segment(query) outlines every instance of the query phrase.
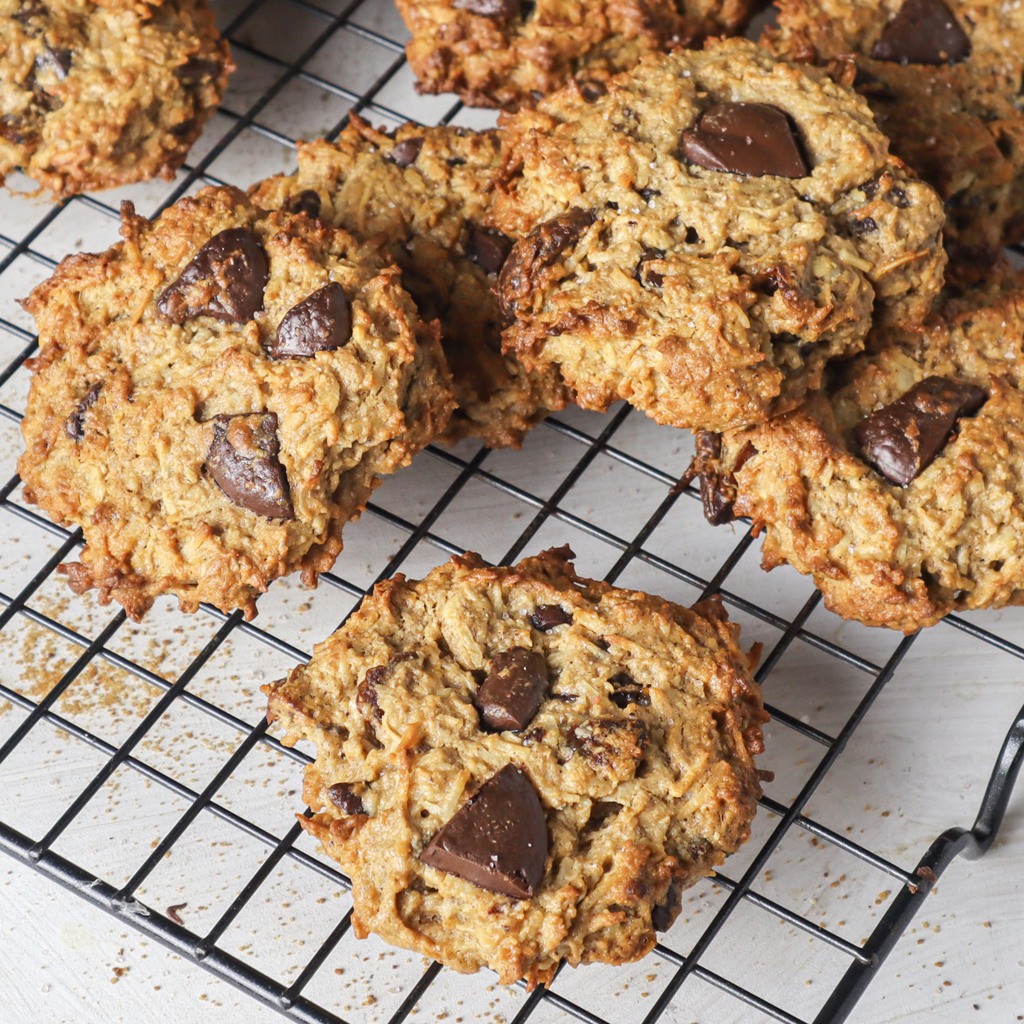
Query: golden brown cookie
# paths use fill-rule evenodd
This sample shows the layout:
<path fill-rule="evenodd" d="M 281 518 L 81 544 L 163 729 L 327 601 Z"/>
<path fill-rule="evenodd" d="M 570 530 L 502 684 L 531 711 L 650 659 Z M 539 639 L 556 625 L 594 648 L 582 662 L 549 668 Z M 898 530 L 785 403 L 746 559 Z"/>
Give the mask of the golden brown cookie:
<path fill-rule="evenodd" d="M 706 512 L 712 521 L 725 522 L 734 514 L 748 516 L 764 531 L 763 566 L 768 570 L 786 562 L 813 576 L 829 608 L 844 617 L 910 632 L 933 623 L 952 611 L 1024 603 L 1024 277 L 990 256 L 981 283 L 966 274 L 966 290 L 949 295 L 922 335 L 895 336 L 886 348 L 836 368 L 827 388 L 810 396 L 805 407 L 754 429 L 699 437 L 697 452 Z"/>
<path fill-rule="evenodd" d="M 942 207 L 935 193 L 893 160 L 865 102 L 814 67 L 785 64 L 746 40 L 710 42 L 705 50 L 646 57 L 634 71 L 611 80 L 606 95 L 593 99 L 572 83 L 537 107 L 505 118 L 503 194 L 493 205 L 493 226 L 519 239 L 501 273 L 498 292 L 508 319 L 505 346 L 532 369 L 556 365 L 583 407 L 601 409 L 621 397 L 663 424 L 714 429 L 751 424 L 791 409 L 818 383 L 827 360 L 859 352 L 871 325 L 919 324 L 940 287 L 946 257 L 941 245 Z"/>
<path fill-rule="evenodd" d="M 826 63 L 851 57 L 856 61 L 856 77 L 850 80 L 870 105 L 880 129 L 892 140 L 892 150 L 937 190 L 947 206 L 947 236 L 963 245 L 997 245 L 1018 242 L 1024 234 L 1024 107 L 1020 90 L 1024 65 L 1024 5 L 997 0 L 778 0 L 778 27 L 766 33 L 763 42 L 780 55 L 789 59 Z"/>
<path fill-rule="evenodd" d="M 70 256 L 23 304 L 36 318 L 40 345 L 23 425 L 26 451 L 18 462 L 26 499 L 43 507 L 55 521 L 81 527 L 86 541 L 80 562 L 62 566 L 76 592 L 97 588 L 102 601 L 116 600 L 137 620 L 162 593 L 174 594 L 187 612 L 205 600 L 226 611 L 241 607 L 251 618 L 257 597 L 275 577 L 300 570 L 311 586 L 340 553 L 342 528 L 362 511 L 380 476 L 403 466 L 443 428 L 453 404 L 450 381 L 434 329 L 421 323 L 394 267 L 377 250 L 308 217 L 259 211 L 236 188 L 208 188 L 175 204 L 151 224 L 123 204 L 123 241 L 102 254 Z"/>
<path fill-rule="evenodd" d="M 318 756 L 306 769 L 304 795 L 315 816 L 299 820 L 353 879 L 353 929 L 360 938 L 371 932 L 465 972 L 490 966 L 506 984 L 524 977 L 530 986 L 551 981 L 559 961 L 623 963 L 643 956 L 678 915 L 681 891 L 710 872 L 747 839 L 761 790 L 751 754 L 762 752 L 761 725 L 767 720 L 751 661 L 737 645 L 738 632 L 718 600 L 706 600 L 691 610 L 655 597 L 575 576 L 568 547 L 504 568 L 489 568 L 474 554 L 454 558 L 416 582 L 400 576 L 380 584 L 342 628 L 316 648 L 311 662 L 269 687 L 269 719 L 284 729 L 283 742 L 312 741 Z"/>
<path fill-rule="evenodd" d="M 233 69 L 227 42 L 219 38 L 212 13 L 203 0 L 168 0 L 153 4 L 115 0 L 0 0 L 0 185 L 11 171 L 20 169 L 58 197 L 128 184 L 157 176 L 171 179 L 217 106 Z"/>
<path fill-rule="evenodd" d="M 356 115 L 351 115 L 350 124 L 333 144 L 322 140 L 299 144 L 297 174 L 270 178 L 255 188 L 252 201 L 265 208 L 287 208 L 318 216 L 363 238 L 381 239 L 403 273 L 403 283 L 417 304 L 423 320 L 439 319 L 442 344 L 452 373 L 458 405 L 441 440 L 450 443 L 475 436 L 491 447 L 520 446 L 524 435 L 548 413 L 564 408 L 568 395 L 555 369 L 529 371 L 512 355 L 502 355 L 497 305 L 492 289 L 512 242 L 483 224 L 492 200 L 491 180 L 500 164 L 500 143 L 496 132 L 477 133 L 461 128 L 403 125 L 392 137 L 374 129 Z"/>
<path fill-rule="evenodd" d="M 575 78 L 585 87 L 598 89 L 610 76 L 632 68 L 647 51 L 697 45 L 707 37 L 740 33 L 756 10 L 765 5 L 758 0 L 535 0 L 396 0 L 412 37 L 405 50 L 418 80 L 417 90 L 428 93 L 455 92 L 468 105 L 512 109 L 531 104 Z"/>

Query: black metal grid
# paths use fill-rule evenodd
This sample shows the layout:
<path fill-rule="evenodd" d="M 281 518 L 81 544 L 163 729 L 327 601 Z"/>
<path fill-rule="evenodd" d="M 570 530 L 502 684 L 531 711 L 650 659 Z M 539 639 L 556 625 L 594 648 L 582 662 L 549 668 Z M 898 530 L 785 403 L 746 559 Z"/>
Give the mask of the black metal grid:
<path fill-rule="evenodd" d="M 733 613 L 764 626 L 774 638 L 757 676 L 764 683 L 796 643 L 862 675 L 866 687 L 837 729 L 823 730 L 781 707 L 769 706 L 776 726 L 821 749 L 822 755 L 789 801 L 763 797 L 762 829 L 734 862 L 746 865 L 737 879 L 726 872 L 715 879 L 722 896 L 709 923 L 681 948 L 672 931 L 654 954 L 663 967 L 660 990 L 641 1020 L 652 1024 L 664 1014 L 687 978 L 697 978 L 721 991 L 723 1014 L 745 1004 L 765 1018 L 796 1024 L 806 1020 L 705 965 L 708 949 L 740 907 L 755 908 L 834 950 L 846 966 L 814 1013 L 813 1022 L 844 1020 L 948 864 L 960 853 L 974 858 L 986 851 L 996 834 L 1024 754 L 1024 708 L 1006 738 L 973 828 L 953 828 L 939 836 L 914 866 L 906 869 L 803 812 L 917 639 L 893 639 L 893 649 L 878 663 L 820 634 L 809 622 L 820 598 L 814 591 L 794 615 L 780 614 L 729 585 L 754 538 L 744 532 L 711 572 L 658 553 L 658 532 L 678 505 L 699 497 L 678 479 L 686 457 L 678 457 L 672 471 L 618 443 L 639 416 L 624 406 L 603 420 L 589 418 L 582 429 L 571 414 L 549 419 L 528 443 L 535 454 L 556 441 L 562 454 L 548 477 L 550 489 L 523 487 L 507 458 L 470 445 L 453 450 L 430 448 L 419 461 L 433 460 L 447 486 L 429 488 L 429 509 L 399 514 L 376 502 L 368 507 L 370 522 L 404 539 L 365 581 L 354 581 L 340 571 L 324 574 L 321 591 L 354 605 L 375 582 L 411 567 L 425 548 L 432 562 L 467 547 L 442 529 L 447 511 L 473 486 L 483 486 L 494 508 L 510 502 L 531 513 L 497 561 L 507 564 L 534 549 L 554 524 L 593 543 L 614 559 L 604 578 L 613 583 L 637 567 L 661 580 L 663 589 L 677 585 L 705 595 L 721 592 Z M 44 627 L 81 654 L 42 699 L 0 684 L 0 696 L 25 715 L 0 746 L 0 767 L 45 724 L 95 751 L 100 768 L 41 835 L 29 835 L 0 820 L 0 849 L 284 1014 L 299 1021 L 334 1022 L 344 1019 L 302 994 L 349 932 L 350 912 L 341 916 L 311 956 L 303 950 L 295 978 L 286 984 L 227 950 L 221 940 L 286 859 L 347 890 L 350 882 L 325 860 L 301 849 L 299 825 L 275 833 L 234 810 L 220 795 L 251 752 L 263 748 L 300 766 L 310 761 L 306 753 L 281 746 L 257 712 L 247 717 L 189 688 L 232 637 L 243 637 L 292 662 L 305 661 L 310 653 L 266 628 L 205 606 L 199 614 L 215 624 L 210 638 L 182 671 L 170 679 L 116 649 L 127 617 L 118 611 L 97 631 L 82 630 L 33 603 L 60 563 L 75 554 L 82 537 L 53 524 L 23 503 L 16 474 L 0 490 L 0 515 L 52 538 L 53 552 L 15 593 L 0 589 L 0 637 L 20 620 Z M 255 0 L 232 13 L 225 31 L 239 60 L 259 63 L 263 81 L 240 114 L 228 93 L 215 141 L 146 212 L 152 214 L 199 185 L 220 182 L 212 168 L 244 135 L 294 150 L 294 141 L 262 118 L 294 81 L 366 115 L 398 123 L 421 112 L 380 100 L 403 70 L 402 44 L 369 24 L 389 0 L 354 0 L 332 11 L 303 0 Z M 807 907 L 789 908 L 753 886 L 782 842 L 798 830 L 896 882 L 899 890 L 862 944 L 811 921 Z M 210 927 L 195 933 L 135 896 L 163 859 L 205 813 L 269 850 Z M 162 815 L 153 848 L 120 885 L 98 876 L 54 850 L 107 783 L 125 769 L 162 788 L 186 805 L 183 813 Z M 144 741 L 175 706 L 184 706 L 240 739 L 231 754 L 201 788 L 189 785 L 139 754 Z M 115 742 L 57 710 L 60 702 L 90 665 L 121 671 L 161 693 L 129 733 Z M 603 527 L 574 503 L 574 490 L 598 460 L 640 476 L 656 497 L 632 523 L 642 523 L 630 536 Z M 16 238 L 0 222 L 0 282 L 25 260 L 48 273 L 56 264 L 42 242 L 54 221 L 77 208 L 116 221 L 116 206 L 106 197 L 83 196 L 51 206 Z M 376 49 L 382 69 L 357 89 L 310 69 L 321 51 L 342 31 Z M 590 1024 L 603 1024 L 603 1015 L 561 992 L 557 983 L 551 990 L 537 990 L 521 1001 L 513 1024 L 556 1011 Z M 262 49 L 247 27 L 261 16 L 276 25 L 291 11 L 314 27 L 304 44 L 278 55 Z M 0 376 L 0 389 L 9 388 L 37 344 L 33 335 L 0 308 L 0 331 L 15 348 Z M 953 615 L 939 629 L 956 629 L 1015 659 L 1024 659 L 1024 648 Z M 425 995 L 442 969 L 434 963 L 402 995 L 387 1024 L 401 1024 Z M 15 426 L 22 416 L 14 399 L 0 404 L 0 418 Z M 466 114 L 457 103 L 442 112 L 442 124 Z"/>

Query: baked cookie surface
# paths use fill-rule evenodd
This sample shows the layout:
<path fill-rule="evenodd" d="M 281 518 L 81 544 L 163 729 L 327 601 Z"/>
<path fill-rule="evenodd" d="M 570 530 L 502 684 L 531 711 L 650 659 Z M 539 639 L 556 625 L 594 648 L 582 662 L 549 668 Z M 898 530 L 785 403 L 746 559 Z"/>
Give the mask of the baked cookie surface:
<path fill-rule="evenodd" d="M 518 446 L 525 434 L 550 411 L 564 408 L 569 395 L 553 367 L 529 371 L 512 355 L 502 355 L 498 310 L 493 288 L 512 241 L 483 225 L 492 201 L 491 181 L 500 164 L 500 146 L 496 132 L 475 133 L 459 128 L 403 125 L 392 139 L 352 114 L 351 123 L 333 144 L 323 140 L 299 144 L 297 175 L 271 178 L 257 187 L 252 200 L 261 207 L 301 209 L 365 238 L 383 239 L 424 319 L 441 321 L 442 343 L 454 380 L 458 406 L 441 440 L 450 443 L 475 436 L 491 447 Z"/>
<path fill-rule="evenodd" d="M 220 39 L 212 13 L 203 0 L 172 0 L 151 4 L 112 0 L 0 0 L 0 184 L 6 175 L 19 168 L 58 197 L 128 184 L 157 176 L 171 179 L 219 103 L 233 67 L 227 42 Z"/>
<path fill-rule="evenodd" d="M 353 879 L 353 927 L 360 938 L 371 932 L 467 973 L 489 965 L 505 984 L 524 977 L 530 986 L 551 981 L 559 961 L 620 963 L 640 958 L 677 916 L 682 890 L 710 872 L 747 839 L 761 789 L 751 755 L 762 751 L 761 725 L 767 720 L 751 662 L 737 645 L 738 630 L 715 599 L 691 609 L 575 576 L 567 547 L 506 568 L 488 568 L 473 554 L 454 558 L 417 583 L 398 576 L 379 585 L 343 627 L 316 648 L 311 662 L 269 687 L 269 718 L 284 729 L 286 744 L 306 738 L 317 746 L 317 759 L 306 768 L 304 798 L 316 814 L 300 822 Z"/>
<path fill-rule="evenodd" d="M 756 0 L 555 0 L 397 0 L 399 11 L 413 36 L 405 51 L 418 80 L 417 90 L 428 93 L 454 92 L 468 105 L 515 109 L 561 87 L 573 76 L 584 82 L 600 82 L 635 65 L 645 52 L 699 44 L 705 37 L 740 33 L 754 12 L 764 4 Z"/>
<path fill-rule="evenodd" d="M 498 292 L 508 321 L 504 344 L 530 368 L 555 364 L 584 407 L 600 409 L 622 397 L 661 423 L 715 429 L 757 422 L 795 407 L 808 389 L 818 387 L 826 360 L 860 351 L 871 324 L 913 324 L 923 319 L 940 287 L 946 257 L 941 245 L 942 205 L 932 189 L 908 175 L 875 125 L 864 101 L 816 68 L 784 64 L 745 39 L 709 43 L 705 50 L 646 57 L 634 71 L 611 80 L 605 95 L 589 100 L 573 82 L 532 110 L 505 117 L 503 193 L 494 203 L 493 226 L 519 239 L 501 273 Z"/>
<path fill-rule="evenodd" d="M 786 562 L 813 576 L 829 608 L 844 617 L 912 632 L 954 611 L 1022 603 L 1024 593 L 1024 279 L 999 263 L 986 268 L 987 280 L 947 299 L 922 336 L 898 338 L 882 352 L 864 355 L 838 370 L 828 388 L 809 397 L 805 408 L 753 429 L 701 437 L 698 446 L 705 508 L 711 520 L 727 521 L 732 514 L 750 516 L 765 533 L 762 564 L 767 570 Z"/>
<path fill-rule="evenodd" d="M 201 601 L 255 615 L 255 599 L 275 577 L 299 570 L 311 585 L 340 553 L 342 526 L 359 515 L 381 475 L 403 466 L 442 429 L 453 403 L 450 382 L 434 329 L 421 323 L 394 267 L 375 250 L 307 217 L 257 211 L 238 189 L 211 187 L 178 202 L 151 224 L 124 203 L 122 241 L 103 254 L 69 256 L 23 305 L 36 317 L 40 346 L 22 428 L 27 449 L 18 462 L 27 500 L 43 507 L 55 521 L 81 526 L 86 541 L 80 562 L 62 566 L 76 592 L 97 588 L 103 602 L 113 598 L 138 619 L 161 593 L 176 594 L 182 610 L 193 611 Z"/>
<path fill-rule="evenodd" d="M 762 42 L 788 59 L 824 62 L 852 56 L 856 62 L 855 88 L 868 100 L 880 129 L 892 140 L 892 150 L 940 193 L 948 212 L 947 236 L 964 245 L 996 245 L 1017 242 L 1024 236 L 1024 102 L 1021 95 L 1021 78 L 1024 71 L 1024 6 L 992 0 L 779 0 L 778 28 L 767 32 Z"/>

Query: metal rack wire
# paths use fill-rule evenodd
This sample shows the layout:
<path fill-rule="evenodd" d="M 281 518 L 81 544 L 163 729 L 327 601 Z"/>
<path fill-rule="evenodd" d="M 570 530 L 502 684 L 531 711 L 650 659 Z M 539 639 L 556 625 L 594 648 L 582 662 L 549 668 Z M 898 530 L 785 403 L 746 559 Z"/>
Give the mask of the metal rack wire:
<path fill-rule="evenodd" d="M 415 478 L 389 509 L 387 500 L 370 504 L 365 522 L 383 536 L 362 579 L 344 559 L 316 594 L 327 615 L 354 604 L 379 580 L 465 550 L 467 544 L 449 537 L 444 526 L 451 507 L 476 489 L 487 507 L 516 506 L 515 523 L 492 560 L 506 564 L 537 547 L 554 526 L 560 541 L 566 530 L 604 553 L 610 583 L 636 573 L 704 595 L 722 593 L 731 612 L 760 625 L 775 638 L 757 676 L 765 682 L 795 645 L 802 645 L 863 679 L 858 698 L 831 730 L 812 725 L 796 710 L 770 706 L 775 725 L 822 754 L 790 800 L 763 797 L 758 831 L 744 854 L 715 879 L 719 892 L 710 923 L 684 936 L 675 928 L 657 948 L 660 990 L 641 1019 L 652 1024 L 667 1013 L 687 979 L 697 978 L 723 992 L 723 1006 L 743 1006 L 786 1024 L 844 1021 L 952 858 L 984 854 L 996 835 L 1024 754 L 1024 708 L 1008 733 L 973 828 L 948 830 L 908 869 L 803 812 L 917 639 L 892 637 L 892 650 L 877 662 L 824 636 L 809 623 L 820 598 L 814 589 L 794 614 L 772 609 L 731 582 L 753 539 L 749 531 L 715 550 L 715 559 L 690 562 L 664 554 L 660 530 L 698 494 L 678 481 L 687 459 L 674 448 L 661 460 L 632 436 L 659 429 L 625 407 L 603 419 L 568 414 L 549 419 L 526 444 L 536 458 L 555 445 L 559 456 L 525 487 L 510 455 L 464 445 L 454 450 L 431 448 L 419 458 L 442 483 Z M 302 848 L 299 825 L 274 831 L 234 808 L 225 790 L 255 751 L 267 751 L 299 768 L 310 760 L 302 750 L 285 748 L 269 734 L 258 703 L 227 705 L 194 685 L 239 637 L 287 663 L 305 661 L 309 654 L 276 618 L 266 627 L 203 606 L 211 634 L 178 672 L 159 672 L 123 644 L 125 613 L 101 612 L 103 628 L 82 628 L 62 606 L 48 610 L 36 598 L 51 585 L 55 569 L 81 546 L 81 534 L 58 527 L 24 503 L 16 473 L 0 489 L 0 526 L 20 525 L 41 539 L 31 575 L 9 573 L 20 584 L 9 592 L 0 576 L 0 639 L 24 622 L 46 630 L 78 654 L 43 695 L 0 684 L 0 696 L 22 714 L 0 744 L 0 770 L 42 730 L 56 730 L 95 754 L 93 774 L 41 833 L 26 834 L 22 822 L 0 820 L 0 849 L 295 1021 L 336 1022 L 344 1019 L 305 993 L 350 931 L 350 911 L 334 921 L 311 955 L 295 947 L 296 968 L 288 981 L 250 964 L 223 940 L 285 860 L 308 870 L 338 889 L 348 890 L 349 880 L 321 857 Z M 410 117 L 447 122 L 479 115 L 417 99 L 399 80 L 405 70 L 401 43 L 389 35 L 390 0 L 353 0 L 335 11 L 301 0 L 254 0 L 231 14 L 226 30 L 238 60 L 260 69 L 241 78 L 205 139 L 215 139 L 163 194 L 135 190 L 151 215 L 198 185 L 220 181 L 216 168 L 245 139 L 259 139 L 270 152 L 291 152 L 295 142 L 274 126 L 273 105 L 294 83 L 392 125 Z M 788 907 L 754 887 L 773 855 L 796 831 L 897 883 L 897 893 L 861 945 L 810 919 L 809 906 Z M 823 1001 L 803 1017 L 707 965 L 709 948 L 729 920 L 750 907 L 836 953 L 842 966 Z M 267 853 L 207 928 L 196 932 L 142 899 L 143 888 L 185 835 L 205 815 L 261 845 Z M 161 815 L 151 849 L 124 871 L 100 875 L 73 860 L 60 845 L 115 775 L 127 771 L 171 794 L 180 810 Z M 143 751 L 167 715 L 182 707 L 236 738 L 230 754 L 201 785 L 187 783 Z M 123 672 L 155 695 L 125 735 L 111 736 L 63 711 L 61 705 L 88 669 Z M 109 198 L 85 196 L 55 204 L 13 236 L 0 221 L 0 286 L 20 268 L 47 275 L 56 265 L 44 242 L 51 225 L 82 210 L 113 227 L 118 213 Z M 609 528 L 583 508 L 575 496 L 598 462 L 644 480 L 649 498 L 641 514 L 622 517 L 636 532 Z M 6 339 L 6 365 L 0 374 L 0 420 L 16 427 L 26 382 L 21 363 L 35 352 L 35 338 L 13 312 L 0 307 L 0 339 Z M 535 991 L 519 1001 L 514 1024 L 561 1013 L 589 1024 L 603 1024 L 604 1016 L 557 984 Z M 340 84 L 316 62 L 340 33 L 374 51 L 375 70 L 354 86 Z M 402 988 L 386 1022 L 402 1024 L 442 973 L 435 963 Z M 939 629 L 956 629 L 1018 660 L 1024 649 L 966 620 L 950 616 Z M 267 28 L 292 22 L 277 54 L 264 46 Z M 251 28 L 262 17 L 263 33 Z"/>

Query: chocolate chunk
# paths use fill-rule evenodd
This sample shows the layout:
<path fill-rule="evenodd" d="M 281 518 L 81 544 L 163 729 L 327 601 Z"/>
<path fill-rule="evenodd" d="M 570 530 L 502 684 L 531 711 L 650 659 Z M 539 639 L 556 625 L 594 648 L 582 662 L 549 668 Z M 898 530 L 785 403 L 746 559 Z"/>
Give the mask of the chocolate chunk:
<path fill-rule="evenodd" d="M 590 211 L 575 208 L 544 223 L 514 245 L 500 272 L 496 288 L 503 319 L 507 323 L 512 323 L 519 300 L 528 301 L 537 283 L 540 271 L 554 263 L 561 253 L 575 243 L 596 218 Z"/>
<path fill-rule="evenodd" d="M 699 473 L 700 494 L 705 518 L 712 525 L 721 525 L 733 521 L 733 503 L 735 496 L 735 488 L 731 485 L 731 481 L 720 471 L 719 460 L 721 456 L 721 434 L 709 431 L 697 431 L 695 435 L 695 464 Z"/>
<path fill-rule="evenodd" d="M 872 59 L 894 62 L 935 65 L 958 62 L 967 59 L 972 51 L 970 40 L 948 7 L 940 0 L 905 0 L 898 13 L 887 25 L 871 52 Z"/>
<path fill-rule="evenodd" d="M 582 96 L 589 102 L 593 102 L 607 94 L 607 87 L 603 82 L 594 80 L 580 81 L 579 86 Z"/>
<path fill-rule="evenodd" d="M 250 231 L 244 228 L 232 228 L 218 233 L 203 245 L 183 270 L 177 280 L 166 289 L 158 302 L 158 308 L 172 323 L 181 324 L 188 318 L 204 315 L 229 323 L 246 323 L 262 307 L 264 290 L 269 276 L 268 260 L 260 243 Z"/>
<path fill-rule="evenodd" d="M 884 197 L 889 204 L 902 209 L 909 208 L 911 204 L 904 189 L 897 187 L 893 187 L 888 191 Z"/>
<path fill-rule="evenodd" d="M 631 704 L 642 706 L 649 706 L 650 702 L 649 693 L 627 673 L 621 672 L 610 678 L 609 682 L 615 688 L 609 699 L 618 707 L 623 710 Z"/>
<path fill-rule="evenodd" d="M 379 666 L 368 671 L 362 681 L 358 684 L 356 696 L 357 706 L 365 719 L 373 719 L 378 722 L 383 720 L 383 712 L 379 705 L 376 689 L 383 681 L 387 670 L 387 666 Z"/>
<path fill-rule="evenodd" d="M 465 10 L 484 17 L 510 19 L 518 16 L 520 12 L 520 0 L 454 0 L 453 7 L 457 9 Z"/>
<path fill-rule="evenodd" d="M 497 231 L 474 228 L 470 230 L 467 248 L 468 258 L 479 265 L 487 273 L 498 273 L 501 269 L 513 246 L 512 240 Z"/>
<path fill-rule="evenodd" d="M 548 850 L 548 835 L 543 807 L 527 775 L 515 765 L 508 764 L 489 779 L 434 837 L 419 857 L 424 863 L 461 878 L 481 888 L 517 899 L 530 899 L 544 874 Z"/>
<path fill-rule="evenodd" d="M 648 203 L 655 197 L 661 195 L 661 191 L 649 188 L 643 188 L 637 191 L 638 193 L 644 201 Z"/>
<path fill-rule="evenodd" d="M 645 287 L 649 286 L 660 287 L 664 280 L 664 275 L 656 271 L 647 269 L 646 264 L 653 260 L 663 260 L 666 256 L 665 250 L 649 247 L 644 249 L 640 258 L 634 270 L 634 277 Z"/>
<path fill-rule="evenodd" d="M 653 927 L 660 932 L 664 932 L 669 929 L 677 916 L 681 907 L 682 885 L 674 879 L 670 884 L 665 898 L 665 902 L 652 907 L 651 919 Z"/>
<path fill-rule="evenodd" d="M 23 3 L 17 12 L 13 16 L 14 19 L 25 24 L 34 17 L 40 17 L 45 16 L 46 12 L 45 6 L 37 0 L 30 0 L 26 3 Z"/>
<path fill-rule="evenodd" d="M 289 197 L 281 207 L 285 212 L 297 214 L 304 213 L 312 219 L 319 217 L 321 206 L 321 199 L 319 193 L 312 189 L 306 189 L 295 195 Z"/>
<path fill-rule="evenodd" d="M 353 784 L 347 783 L 336 783 L 327 788 L 327 794 L 332 803 L 346 815 L 366 814 L 360 797 L 353 792 Z"/>
<path fill-rule="evenodd" d="M 560 605 L 543 605 L 538 607 L 529 618 L 534 628 L 543 632 L 548 632 L 559 625 L 571 623 L 573 619 L 572 613 L 565 610 Z"/>
<path fill-rule="evenodd" d="M 0 137 L 16 145 L 31 144 L 38 138 L 38 133 L 28 125 L 25 119 L 15 115 L 2 115 L 0 119 Z"/>
<path fill-rule="evenodd" d="M 342 286 L 335 281 L 319 289 L 290 309 L 282 319 L 268 352 L 272 358 L 299 357 L 312 357 L 316 352 L 337 350 L 351 339 L 351 318 L 349 304 Z"/>
<path fill-rule="evenodd" d="M 689 161 L 705 168 L 753 176 L 772 175 L 801 179 L 809 173 L 786 113 L 775 106 L 757 103 L 725 103 L 711 106 L 701 116 L 696 127 L 683 132 L 681 138 L 682 155 Z"/>
<path fill-rule="evenodd" d="M 273 413 L 257 413 L 231 416 L 221 415 L 214 417 L 214 435 L 206 460 L 206 467 L 222 491 L 235 503 L 257 514 L 278 519 L 293 519 L 294 515 L 285 471 L 278 459 L 277 416 Z"/>
<path fill-rule="evenodd" d="M 195 85 L 211 79 L 219 75 L 221 68 L 217 62 L 194 57 L 190 57 L 185 63 L 175 68 L 175 75 L 183 85 Z"/>
<path fill-rule="evenodd" d="M 411 137 L 395 145 L 385 159 L 390 161 L 403 168 L 409 167 L 416 159 L 424 143 L 424 137 Z"/>
<path fill-rule="evenodd" d="M 176 138 L 184 138 L 191 134 L 195 128 L 195 119 L 188 119 L 171 126 L 169 130 Z"/>
<path fill-rule="evenodd" d="M 958 418 L 976 413 L 988 397 L 982 388 L 931 375 L 912 387 L 897 400 L 874 413 L 857 426 L 855 434 L 864 458 L 889 480 L 905 487 L 935 458 L 945 445 Z"/>
<path fill-rule="evenodd" d="M 488 727 L 497 731 L 521 731 L 530 723 L 543 701 L 548 687 L 548 670 L 544 656 L 525 647 L 516 647 L 503 652 L 493 659 L 490 671 L 477 693 L 476 703 L 483 721 Z"/>
<path fill-rule="evenodd" d="M 874 232 L 878 230 L 877 222 L 872 217 L 864 217 L 860 219 L 854 219 L 850 221 L 850 228 L 853 234 L 859 236 Z"/>
<path fill-rule="evenodd" d="M 59 80 L 65 80 L 72 67 L 73 51 L 65 48 L 55 48 L 45 47 L 37 56 L 35 60 L 35 69 L 40 72 L 52 71 Z"/>
<path fill-rule="evenodd" d="M 87 410 L 96 402 L 102 387 L 102 381 L 91 386 L 75 411 L 71 413 L 65 422 L 65 433 L 71 440 L 80 441 L 84 436 L 84 417 Z"/>

